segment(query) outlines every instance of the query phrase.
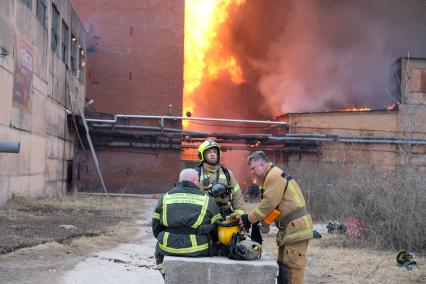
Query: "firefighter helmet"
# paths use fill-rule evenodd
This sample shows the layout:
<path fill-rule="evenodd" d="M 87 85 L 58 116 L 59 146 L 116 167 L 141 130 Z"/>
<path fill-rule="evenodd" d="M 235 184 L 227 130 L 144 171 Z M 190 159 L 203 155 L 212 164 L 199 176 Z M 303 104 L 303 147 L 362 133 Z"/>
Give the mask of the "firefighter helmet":
<path fill-rule="evenodd" d="M 405 250 L 401 250 L 397 255 L 396 260 L 399 266 L 410 265 L 416 265 L 415 256 L 414 254 Z"/>
<path fill-rule="evenodd" d="M 205 141 L 198 147 L 198 157 L 202 163 L 205 160 L 204 153 L 207 149 L 214 148 L 216 148 L 218 152 L 217 154 L 218 156 L 217 164 L 220 160 L 220 145 L 214 141 L 209 139 Z"/>
<path fill-rule="evenodd" d="M 222 223 L 218 223 L 218 237 L 219 243 L 223 244 L 223 245 L 227 246 L 231 243 L 233 235 L 240 232 L 240 227 L 237 225 L 227 225 Z"/>

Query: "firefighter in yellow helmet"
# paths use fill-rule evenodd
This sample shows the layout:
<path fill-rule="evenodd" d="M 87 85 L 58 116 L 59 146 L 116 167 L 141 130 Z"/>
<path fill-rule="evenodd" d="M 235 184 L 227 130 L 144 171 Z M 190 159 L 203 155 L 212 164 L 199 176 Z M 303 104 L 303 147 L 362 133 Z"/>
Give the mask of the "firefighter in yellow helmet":
<path fill-rule="evenodd" d="M 241 215 L 241 222 L 247 227 L 256 222 L 263 219 L 276 209 L 280 212 L 275 224 L 279 230 L 276 237 L 278 249 L 278 254 L 279 274 L 277 278 L 277 284 L 288 283 L 304 283 L 304 276 L 305 258 L 309 240 L 313 238 L 313 230 L 312 219 L 306 208 L 305 200 L 301 190 L 297 182 L 287 174 L 280 169 L 268 161 L 267 157 L 263 151 L 256 151 L 248 157 L 247 161 L 253 175 L 262 180 L 263 198 L 256 208 L 247 214 Z"/>
<path fill-rule="evenodd" d="M 220 148 L 219 144 L 212 140 L 206 140 L 198 147 L 198 156 L 200 160 L 200 164 L 195 169 L 198 173 L 201 187 L 204 191 L 208 191 L 214 198 L 220 210 L 223 220 L 232 213 L 244 214 L 244 207 L 243 209 L 244 202 L 240 187 L 232 171 L 220 164 Z"/>

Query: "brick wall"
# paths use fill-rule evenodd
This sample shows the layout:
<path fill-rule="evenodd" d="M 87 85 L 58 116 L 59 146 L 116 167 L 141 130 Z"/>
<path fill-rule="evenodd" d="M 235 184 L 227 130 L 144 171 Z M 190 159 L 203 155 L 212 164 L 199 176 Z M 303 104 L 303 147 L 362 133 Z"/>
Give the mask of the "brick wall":
<path fill-rule="evenodd" d="M 95 100 L 94 106 L 97 112 L 117 114 L 181 115 L 183 83 L 184 0 L 115 1 L 93 0 L 72 0 L 73 6 L 77 11 L 90 35 L 88 51 L 87 86 L 87 97 Z M 108 190 L 112 192 L 146 193 L 167 191 L 177 178 L 180 170 L 180 152 L 167 150 L 150 150 L 136 152 L 130 149 L 123 149 L 119 151 L 101 151 L 97 153 Z M 78 171 L 78 186 L 83 190 L 98 190 L 99 181 L 95 173 L 89 169 Z M 91 156 L 83 152 L 77 168 L 91 167 Z"/>

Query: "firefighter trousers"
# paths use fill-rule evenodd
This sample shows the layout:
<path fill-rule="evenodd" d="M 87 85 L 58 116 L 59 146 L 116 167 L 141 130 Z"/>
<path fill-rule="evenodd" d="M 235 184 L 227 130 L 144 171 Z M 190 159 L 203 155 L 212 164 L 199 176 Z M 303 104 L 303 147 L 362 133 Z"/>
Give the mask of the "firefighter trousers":
<path fill-rule="evenodd" d="M 296 242 L 284 246 L 280 246 L 278 250 L 278 261 L 277 259 L 278 264 L 286 267 L 288 271 L 288 283 L 293 284 L 304 284 L 304 276 L 305 258 L 309 240 L 305 240 L 303 241 Z"/>

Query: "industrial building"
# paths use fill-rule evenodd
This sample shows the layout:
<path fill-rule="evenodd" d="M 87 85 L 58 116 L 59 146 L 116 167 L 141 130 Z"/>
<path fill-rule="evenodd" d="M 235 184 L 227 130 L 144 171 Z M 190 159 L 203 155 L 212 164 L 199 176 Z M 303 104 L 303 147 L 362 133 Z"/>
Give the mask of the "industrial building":
<path fill-rule="evenodd" d="M 67 112 L 78 112 L 76 101 L 84 105 L 85 95 L 85 61 L 86 39 L 85 31 L 78 16 L 68 0 L 2 0 L 0 6 L 0 141 L 8 143 L 19 143 L 19 153 L 0 153 L 0 207 L 14 194 L 30 197 L 49 196 L 61 196 L 71 184 L 72 164 L 74 153 L 75 133 L 70 130 L 67 118 Z"/>

